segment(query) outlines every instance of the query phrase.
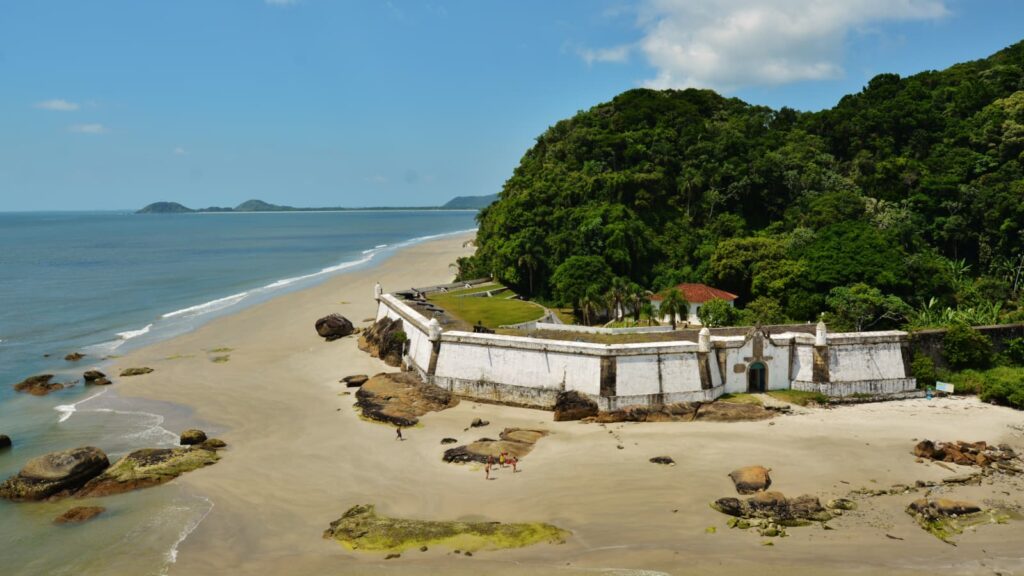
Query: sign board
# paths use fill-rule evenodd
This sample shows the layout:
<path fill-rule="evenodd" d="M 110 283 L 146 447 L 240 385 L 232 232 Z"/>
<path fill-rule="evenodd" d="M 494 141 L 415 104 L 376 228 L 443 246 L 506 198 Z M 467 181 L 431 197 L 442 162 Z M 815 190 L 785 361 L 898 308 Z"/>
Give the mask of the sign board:
<path fill-rule="evenodd" d="M 943 393 L 952 394 L 954 393 L 954 386 L 952 383 L 940 382 L 936 382 L 936 390 Z"/>

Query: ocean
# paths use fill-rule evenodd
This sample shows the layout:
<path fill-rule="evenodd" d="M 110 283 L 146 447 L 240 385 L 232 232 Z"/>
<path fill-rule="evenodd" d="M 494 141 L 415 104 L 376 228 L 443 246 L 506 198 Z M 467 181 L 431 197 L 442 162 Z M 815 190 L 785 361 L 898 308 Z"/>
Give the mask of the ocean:
<path fill-rule="evenodd" d="M 188 418 L 183 407 L 119 398 L 115 387 L 85 387 L 81 383 L 41 398 L 13 392 L 12 385 L 30 375 L 52 372 L 60 382 L 80 380 L 81 372 L 125 351 L 192 330 L 206 321 L 355 268 L 372 266 L 403 246 L 442 235 L 474 229 L 476 211 L 335 212 L 138 215 L 127 212 L 0 213 L 0 433 L 12 437 L 14 448 L 0 451 L 0 480 L 14 474 L 30 458 L 47 452 L 88 445 L 102 448 L 113 460 L 136 448 L 177 445 L 174 422 Z M 51 520 L 69 507 L 92 502 L 20 503 L 0 502 L 0 572 L 6 575 L 51 574 L 163 574 L 174 563 L 177 547 L 214 506 L 204 497 L 172 484 L 96 501 L 109 510 L 84 527 L 60 527 Z M 77 351 L 87 355 L 80 362 L 65 362 L 64 355 Z"/>

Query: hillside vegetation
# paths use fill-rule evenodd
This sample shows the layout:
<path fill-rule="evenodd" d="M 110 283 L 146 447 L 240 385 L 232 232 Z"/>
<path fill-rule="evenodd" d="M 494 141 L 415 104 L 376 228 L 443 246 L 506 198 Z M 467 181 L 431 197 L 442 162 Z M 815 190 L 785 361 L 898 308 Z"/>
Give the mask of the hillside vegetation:
<path fill-rule="evenodd" d="M 683 281 L 704 282 L 739 295 L 739 303 L 772 320 L 808 320 L 827 310 L 839 325 L 866 329 L 903 324 L 981 323 L 1019 319 L 1024 243 L 1024 47 L 1020 42 L 988 58 L 903 78 L 893 74 L 878 75 L 859 93 L 844 97 L 834 108 L 814 113 L 755 106 L 705 90 L 631 90 L 548 128 L 525 154 L 495 203 L 480 212 L 477 255 L 459 261 L 464 278 L 492 274 L 518 292 L 554 302 L 580 304 L 557 280 L 575 275 L 594 279 L 589 294 L 605 294 L 622 281 L 657 291 Z"/>

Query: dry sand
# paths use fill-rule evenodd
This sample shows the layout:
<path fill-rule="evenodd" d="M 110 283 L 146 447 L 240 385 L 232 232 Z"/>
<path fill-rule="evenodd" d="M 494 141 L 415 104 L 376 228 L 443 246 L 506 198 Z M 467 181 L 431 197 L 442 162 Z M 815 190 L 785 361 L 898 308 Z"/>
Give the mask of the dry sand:
<path fill-rule="evenodd" d="M 354 337 L 328 343 L 315 335 L 314 320 L 335 311 L 361 325 L 375 313 L 372 286 L 378 278 L 388 291 L 449 281 L 449 264 L 466 252 L 464 235 L 411 246 L 373 269 L 341 275 L 313 288 L 283 296 L 117 360 L 117 367 L 152 366 L 157 372 L 116 382 L 119 393 L 194 406 L 194 424 L 212 426 L 230 445 L 220 464 L 176 480 L 215 502 L 212 512 L 181 546 L 171 574 L 704 574 L 708 573 L 861 574 L 1024 574 L 1024 522 L 984 526 L 959 537 L 955 548 L 922 531 L 902 509 L 917 495 L 887 496 L 861 501 L 859 510 L 833 520 L 830 532 L 816 526 L 792 529 L 770 547 L 753 531 L 728 530 L 725 517 L 708 507 L 715 498 L 736 495 L 726 474 L 743 465 L 762 464 L 772 469 L 773 488 L 792 496 L 810 492 L 826 500 L 860 487 L 879 488 L 945 477 L 952 473 L 934 464 L 916 463 L 910 452 L 916 439 L 1003 441 L 1024 452 L 1024 413 L 980 403 L 974 399 L 918 400 L 812 410 L 757 423 L 556 424 L 548 412 L 462 401 L 456 408 L 422 417 L 422 426 L 406 430 L 404 442 L 395 441 L 394 428 L 360 419 L 340 377 L 392 369 L 358 351 Z M 574 533 L 566 543 L 462 556 L 442 547 L 405 552 L 400 559 L 384 560 L 384 554 L 352 552 L 320 536 L 350 505 L 373 502 L 381 514 L 413 518 L 551 522 Z M 441 439 L 449 436 L 467 442 L 512 426 L 551 430 L 521 464 L 521 474 L 499 469 L 494 480 L 485 482 L 482 468 L 443 463 Z M 952 490 L 954 496 L 998 499 L 1024 505 L 1024 482 L 1014 480 Z M 647 459 L 663 454 L 675 458 L 675 467 L 654 466 Z M 464 431 L 475 416 L 491 421 L 488 427 Z M 214 364 L 210 358 L 228 354 L 228 361 Z"/>

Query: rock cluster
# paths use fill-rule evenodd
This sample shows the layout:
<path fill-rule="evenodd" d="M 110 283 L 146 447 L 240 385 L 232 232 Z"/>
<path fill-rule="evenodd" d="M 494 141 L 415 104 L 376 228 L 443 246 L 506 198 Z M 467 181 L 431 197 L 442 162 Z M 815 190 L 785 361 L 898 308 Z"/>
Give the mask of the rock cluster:
<path fill-rule="evenodd" d="M 469 426 L 471 428 L 476 428 L 488 426 L 491 422 L 478 418 L 474 418 L 471 422 Z"/>
<path fill-rule="evenodd" d="M 64 358 L 65 361 L 76 362 L 80 360 L 86 356 L 84 354 L 77 352 L 67 354 Z"/>
<path fill-rule="evenodd" d="M 437 386 L 425 383 L 415 374 L 408 372 L 399 373 L 383 373 L 376 375 L 363 384 L 356 393 L 356 406 L 361 409 L 363 417 L 404 427 L 417 425 L 418 417 L 428 412 L 439 411 L 455 406 L 459 401 L 451 393 Z"/>
<path fill-rule="evenodd" d="M 29 377 L 14 385 L 14 389 L 18 392 L 22 392 L 37 396 L 43 396 L 53 391 L 64 389 L 67 383 L 52 382 L 53 374 L 43 374 Z"/>
<path fill-rule="evenodd" d="M 590 398 L 576 391 L 567 391 L 558 393 L 554 409 L 554 421 L 572 421 L 597 416 L 599 411 L 597 403 Z"/>
<path fill-rule="evenodd" d="M 652 463 L 663 465 L 674 466 L 675 462 L 673 458 L 666 456 L 659 456 L 648 459 Z"/>
<path fill-rule="evenodd" d="M 121 377 L 127 377 L 147 374 L 152 373 L 154 369 L 147 367 L 136 367 L 123 370 L 120 374 Z"/>
<path fill-rule="evenodd" d="M 730 497 L 718 499 L 711 506 L 718 511 L 738 518 L 749 519 L 757 518 L 770 520 L 775 523 L 785 526 L 794 526 L 807 524 L 813 521 L 820 522 L 825 522 L 831 519 L 832 515 L 822 506 L 818 498 L 811 495 L 804 495 L 794 498 L 786 498 L 781 492 L 770 491 L 758 493 L 746 500 Z"/>
<path fill-rule="evenodd" d="M 993 468 L 1010 473 L 1018 473 L 1022 471 L 1013 462 L 1018 459 L 1013 449 L 1007 445 L 991 446 L 984 441 L 972 442 L 959 441 L 953 442 L 940 442 L 936 443 L 929 440 L 922 440 L 914 447 L 913 454 L 919 458 L 968 466 L 976 466 L 984 468 Z"/>
<path fill-rule="evenodd" d="M 923 498 L 914 501 L 906 508 L 906 512 L 914 518 L 921 527 L 942 540 L 950 543 L 951 537 L 962 532 L 965 523 L 971 523 L 971 516 L 976 515 L 982 510 L 980 506 L 972 502 L 947 499 L 942 498 L 934 499 Z"/>
<path fill-rule="evenodd" d="M 46 454 L 29 460 L 19 472 L 0 484 L 0 498 L 17 501 L 55 500 L 71 496 L 82 498 L 104 496 L 162 484 L 184 473 L 216 462 L 219 458 L 216 450 L 227 445 L 216 439 L 207 439 L 198 445 L 175 448 L 135 450 L 112 465 L 104 451 L 94 447 L 83 447 Z M 73 521 L 86 512 L 72 508 L 68 513 L 75 513 L 66 521 Z"/>
<path fill-rule="evenodd" d="M 742 495 L 747 495 L 752 494 L 766 490 L 771 485 L 770 470 L 760 465 L 739 468 L 728 475 L 733 482 L 738 493 Z"/>
<path fill-rule="evenodd" d="M 716 401 L 707 403 L 695 402 L 684 402 L 668 404 L 656 407 L 631 407 L 615 411 L 599 413 L 593 421 L 601 423 L 634 422 L 687 422 L 696 420 L 722 422 L 751 421 L 770 419 L 776 415 L 776 410 L 753 404 Z"/>
<path fill-rule="evenodd" d="M 69 450 L 45 454 L 29 460 L 19 472 L 0 485 L 0 497 L 17 501 L 35 501 L 42 500 L 55 496 L 66 496 L 79 489 L 89 481 L 103 472 L 109 465 L 109 460 L 104 452 L 94 447 L 82 447 Z"/>
<path fill-rule="evenodd" d="M 80 524 L 92 519 L 106 511 L 106 508 L 97 506 L 78 506 L 69 509 L 59 516 L 54 519 L 54 523 L 59 524 Z"/>
<path fill-rule="evenodd" d="M 339 314 L 331 314 L 315 321 L 315 327 L 317 334 L 329 342 L 353 334 L 355 329 L 351 321 Z"/>
<path fill-rule="evenodd" d="M 83 373 L 83 379 L 87 385 L 110 385 L 111 382 L 103 372 L 96 370 L 88 370 Z"/>
<path fill-rule="evenodd" d="M 496 462 L 501 453 L 505 452 L 509 455 L 521 459 L 531 451 L 537 441 L 547 435 L 548 431 L 514 428 L 506 428 L 499 435 L 499 439 L 483 438 L 467 445 L 449 449 L 444 452 L 443 461 L 453 463 L 463 463 L 474 462 L 485 463 L 492 457 Z"/>
<path fill-rule="evenodd" d="M 397 367 L 401 365 L 403 347 L 407 339 L 402 320 L 385 317 L 379 320 L 360 334 L 358 346 L 361 350 L 381 359 L 388 365 Z"/>

